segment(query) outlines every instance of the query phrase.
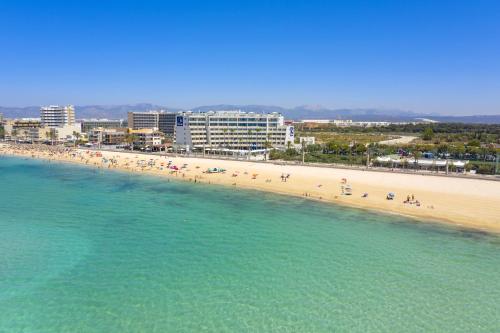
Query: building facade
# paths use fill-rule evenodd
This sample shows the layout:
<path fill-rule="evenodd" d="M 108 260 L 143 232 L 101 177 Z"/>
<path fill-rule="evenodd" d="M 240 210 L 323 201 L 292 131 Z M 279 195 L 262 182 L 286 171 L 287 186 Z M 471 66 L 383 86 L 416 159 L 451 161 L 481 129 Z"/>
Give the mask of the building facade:
<path fill-rule="evenodd" d="M 289 142 L 293 145 L 294 139 L 294 126 L 284 125 L 284 119 L 282 115 L 277 113 L 265 114 L 249 113 L 237 111 L 210 111 L 212 112 L 201 113 L 185 112 L 176 116 L 176 144 L 187 147 L 185 149 L 208 148 L 222 148 L 240 150 L 254 150 L 270 148 L 282 148 L 287 146 Z"/>
<path fill-rule="evenodd" d="M 124 128 L 94 128 L 88 132 L 88 138 L 89 142 L 97 144 L 110 145 L 119 145 L 125 143 L 126 135 L 128 130 Z"/>
<path fill-rule="evenodd" d="M 175 126 L 177 113 L 171 112 L 160 112 L 158 116 L 158 129 L 167 136 L 173 138 L 175 137 Z"/>
<path fill-rule="evenodd" d="M 134 146 L 143 147 L 148 147 L 152 148 L 161 146 L 164 135 L 163 133 L 155 129 L 145 128 L 146 129 L 129 130 L 129 134 L 133 136 L 134 139 L 133 144 Z"/>
<path fill-rule="evenodd" d="M 148 111 L 146 112 L 128 112 L 128 127 L 133 130 L 144 129 L 158 129 L 159 117 L 159 113 L 155 111 Z"/>
<path fill-rule="evenodd" d="M 149 128 L 150 129 L 155 129 L 160 131 L 167 136 L 174 137 L 175 133 L 175 122 L 177 113 L 172 112 L 160 111 L 148 111 L 146 112 L 128 112 L 128 126 L 133 130 Z"/>
<path fill-rule="evenodd" d="M 84 119 L 80 121 L 81 125 L 81 132 L 86 133 L 93 129 L 102 128 L 121 128 L 126 126 L 126 121 L 120 119 L 120 120 L 98 119 Z"/>
<path fill-rule="evenodd" d="M 40 110 L 41 125 L 46 127 L 53 128 L 63 127 L 67 125 L 71 126 L 75 125 L 75 113 L 73 105 L 63 106 L 58 106 L 52 105 L 50 106 L 42 107 Z"/>
<path fill-rule="evenodd" d="M 8 140 L 23 140 L 31 142 L 36 142 L 43 141 L 47 138 L 51 136 L 46 133 L 50 133 L 51 129 L 46 127 L 42 127 L 39 119 L 24 118 L 22 119 L 6 120 L 4 124 L 5 134 L 5 138 Z"/>

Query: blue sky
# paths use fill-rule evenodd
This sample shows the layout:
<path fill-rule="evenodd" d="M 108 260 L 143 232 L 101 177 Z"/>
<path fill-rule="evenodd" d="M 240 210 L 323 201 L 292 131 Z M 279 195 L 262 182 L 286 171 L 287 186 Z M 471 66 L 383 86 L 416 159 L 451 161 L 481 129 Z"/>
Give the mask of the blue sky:
<path fill-rule="evenodd" d="M 200 105 L 225 103 L 238 104 L 270 104 L 288 107 L 307 104 L 318 104 L 333 108 L 385 108 L 449 114 L 500 114 L 500 1 L 448 1 L 444 0 L 384 1 L 305 1 L 197 1 L 191 0 L 165 1 L 45 1 L 1 0 L 0 5 L 0 106 L 17 106 L 70 103 L 75 104 L 115 104 L 149 102 L 175 107 L 187 108 Z"/>

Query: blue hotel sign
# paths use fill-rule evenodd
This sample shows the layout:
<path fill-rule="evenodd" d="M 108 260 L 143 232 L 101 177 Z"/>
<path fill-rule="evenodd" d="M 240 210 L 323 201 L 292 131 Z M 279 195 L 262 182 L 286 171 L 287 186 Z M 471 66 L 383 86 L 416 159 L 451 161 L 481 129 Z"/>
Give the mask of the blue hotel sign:
<path fill-rule="evenodd" d="M 176 119 L 176 124 L 177 126 L 181 126 L 182 128 L 183 124 L 183 120 L 184 120 L 183 116 L 177 116 Z"/>

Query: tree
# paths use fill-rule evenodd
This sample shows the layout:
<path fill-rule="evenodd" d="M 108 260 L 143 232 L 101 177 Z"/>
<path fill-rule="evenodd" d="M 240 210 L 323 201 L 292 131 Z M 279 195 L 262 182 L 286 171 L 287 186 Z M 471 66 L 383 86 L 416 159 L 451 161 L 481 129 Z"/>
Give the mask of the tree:
<path fill-rule="evenodd" d="M 358 143 L 356 143 L 353 148 L 356 155 L 363 155 L 366 151 L 367 149 L 365 145 Z"/>
<path fill-rule="evenodd" d="M 137 135 L 128 133 L 125 137 L 125 142 L 127 142 L 133 150 L 134 148 L 134 141 L 135 143 L 138 139 Z"/>
<path fill-rule="evenodd" d="M 58 139 L 57 138 L 56 132 L 55 129 L 50 129 L 49 134 L 48 132 L 48 137 L 49 137 L 51 141 L 51 145 L 54 145 L 54 140 Z"/>
<path fill-rule="evenodd" d="M 73 131 L 73 135 L 75 138 L 74 145 L 76 148 L 77 142 L 78 140 L 79 142 L 79 138 L 81 137 L 81 134 L 78 132 L 77 131 Z"/>
<path fill-rule="evenodd" d="M 480 147 L 481 143 L 479 139 L 472 139 L 474 140 L 470 140 L 467 144 L 468 146 L 475 147 Z"/>
<path fill-rule="evenodd" d="M 272 143 L 268 140 L 266 140 L 265 143 L 265 147 L 266 151 L 265 155 L 265 159 L 267 162 L 267 150 L 269 150 L 273 148 L 273 147 Z"/>
<path fill-rule="evenodd" d="M 414 167 L 416 171 L 418 165 L 418 161 L 419 159 L 422 155 L 421 151 L 416 150 L 414 152 L 413 150 L 414 163 Z"/>
<path fill-rule="evenodd" d="M 11 134 L 11 138 L 14 137 L 15 137 L 17 141 L 17 130 L 16 129 L 12 129 Z"/>
<path fill-rule="evenodd" d="M 424 141 L 429 141 L 433 139 L 434 135 L 433 129 L 430 127 L 426 127 L 424 130 L 422 137 Z"/>
<path fill-rule="evenodd" d="M 302 156 L 302 162 L 304 165 L 305 160 L 306 148 L 306 144 L 305 140 L 302 140 L 301 144 Z"/>

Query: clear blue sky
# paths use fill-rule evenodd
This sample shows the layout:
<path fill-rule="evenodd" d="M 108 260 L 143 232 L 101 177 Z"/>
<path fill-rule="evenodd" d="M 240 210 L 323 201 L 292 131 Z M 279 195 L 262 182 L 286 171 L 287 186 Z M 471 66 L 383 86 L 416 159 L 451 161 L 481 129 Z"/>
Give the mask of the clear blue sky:
<path fill-rule="evenodd" d="M 286 107 L 307 104 L 317 104 L 334 108 L 363 108 L 368 107 L 454 114 L 500 114 L 500 0 L 368 1 L 257 1 L 218 0 L 196 1 L 189 0 L 167 1 L 42 1 L 0 0 L 0 106 L 17 106 L 70 103 L 79 105 L 148 102 L 175 107 L 189 107 L 217 103 L 282 105 Z"/>

